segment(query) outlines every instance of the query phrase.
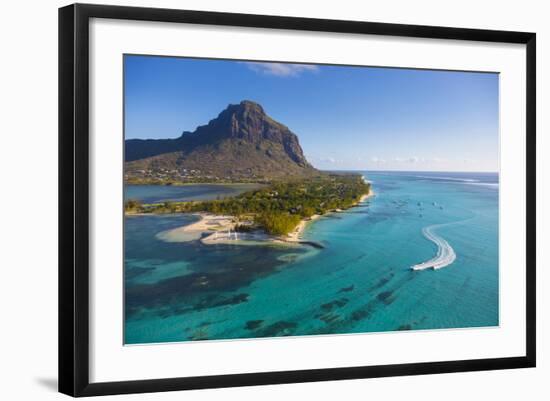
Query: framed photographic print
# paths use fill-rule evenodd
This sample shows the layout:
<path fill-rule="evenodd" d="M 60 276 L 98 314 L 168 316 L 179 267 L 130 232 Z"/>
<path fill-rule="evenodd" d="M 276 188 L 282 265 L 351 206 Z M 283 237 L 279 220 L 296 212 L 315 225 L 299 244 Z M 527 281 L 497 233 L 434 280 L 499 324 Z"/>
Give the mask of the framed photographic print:
<path fill-rule="evenodd" d="M 59 390 L 65 394 L 83 396 L 530 367 L 535 366 L 535 33 L 530 33 L 175 10 L 77 4 L 59 9 L 59 229 Z"/>

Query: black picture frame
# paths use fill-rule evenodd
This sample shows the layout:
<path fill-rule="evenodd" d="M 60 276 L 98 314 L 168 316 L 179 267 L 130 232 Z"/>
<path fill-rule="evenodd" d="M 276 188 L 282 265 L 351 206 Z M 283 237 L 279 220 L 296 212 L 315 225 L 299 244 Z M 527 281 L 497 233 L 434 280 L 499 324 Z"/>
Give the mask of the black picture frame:
<path fill-rule="evenodd" d="M 536 362 L 536 321 L 535 304 L 536 256 L 535 251 L 536 237 L 535 161 L 536 101 L 536 34 L 532 33 L 333 20 L 164 9 L 79 4 L 59 8 L 59 391 L 72 396 L 87 396 L 211 388 L 397 376 L 534 367 Z M 169 22 L 178 23 L 343 33 L 525 44 L 526 48 L 526 200 L 527 204 L 526 217 L 527 250 L 526 267 L 526 355 L 516 357 L 386 365 L 222 375 L 93 383 L 89 382 L 89 179 L 89 131 L 88 101 L 89 91 L 89 22 L 91 18 Z"/>

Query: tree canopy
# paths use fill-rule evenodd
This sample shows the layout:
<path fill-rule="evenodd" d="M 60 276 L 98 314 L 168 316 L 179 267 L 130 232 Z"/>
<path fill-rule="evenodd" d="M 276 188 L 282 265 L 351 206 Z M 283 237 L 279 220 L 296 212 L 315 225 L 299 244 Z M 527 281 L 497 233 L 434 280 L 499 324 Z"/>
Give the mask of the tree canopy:
<path fill-rule="evenodd" d="M 333 174 L 314 178 L 275 182 L 266 187 L 243 193 L 235 197 L 205 201 L 173 202 L 167 202 L 155 204 L 142 204 L 133 200 L 127 200 L 125 207 L 126 211 L 132 213 L 138 212 L 147 213 L 174 213 L 205 212 L 238 216 L 246 214 L 254 217 L 254 222 L 263 228 L 269 233 L 277 235 L 286 234 L 294 229 L 301 219 L 309 217 L 315 214 L 323 214 L 334 209 L 346 209 L 358 202 L 361 196 L 368 193 L 371 185 L 363 181 L 361 176 L 352 174 L 342 175 Z"/>

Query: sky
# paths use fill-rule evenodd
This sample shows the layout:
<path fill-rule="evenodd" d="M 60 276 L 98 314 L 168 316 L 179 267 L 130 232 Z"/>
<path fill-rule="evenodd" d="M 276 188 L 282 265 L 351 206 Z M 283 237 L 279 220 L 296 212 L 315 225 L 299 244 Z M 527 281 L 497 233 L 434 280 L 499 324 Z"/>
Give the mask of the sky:
<path fill-rule="evenodd" d="M 307 159 L 316 168 L 328 170 L 470 171 L 498 171 L 499 147 L 499 76 L 495 73 L 486 73 L 345 66 L 251 62 L 205 59 L 125 55 L 124 62 L 125 98 L 125 138 L 178 138 L 183 131 L 192 131 L 214 118 L 229 105 L 249 100 L 260 103 L 269 116 L 290 128 L 298 137 Z"/>

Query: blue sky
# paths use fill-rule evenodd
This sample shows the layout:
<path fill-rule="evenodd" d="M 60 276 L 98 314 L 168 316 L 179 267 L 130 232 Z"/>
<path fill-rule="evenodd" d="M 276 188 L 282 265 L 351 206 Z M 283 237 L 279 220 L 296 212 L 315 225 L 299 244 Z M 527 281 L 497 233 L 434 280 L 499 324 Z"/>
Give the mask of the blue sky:
<path fill-rule="evenodd" d="M 228 104 L 247 99 L 260 103 L 271 117 L 286 125 L 298 136 L 306 157 L 316 167 L 322 169 L 351 169 L 437 171 L 498 171 L 498 74 L 383 68 L 267 63 L 142 56 L 125 56 L 125 138 L 176 138 L 184 131 L 190 131 L 216 117 Z"/>

